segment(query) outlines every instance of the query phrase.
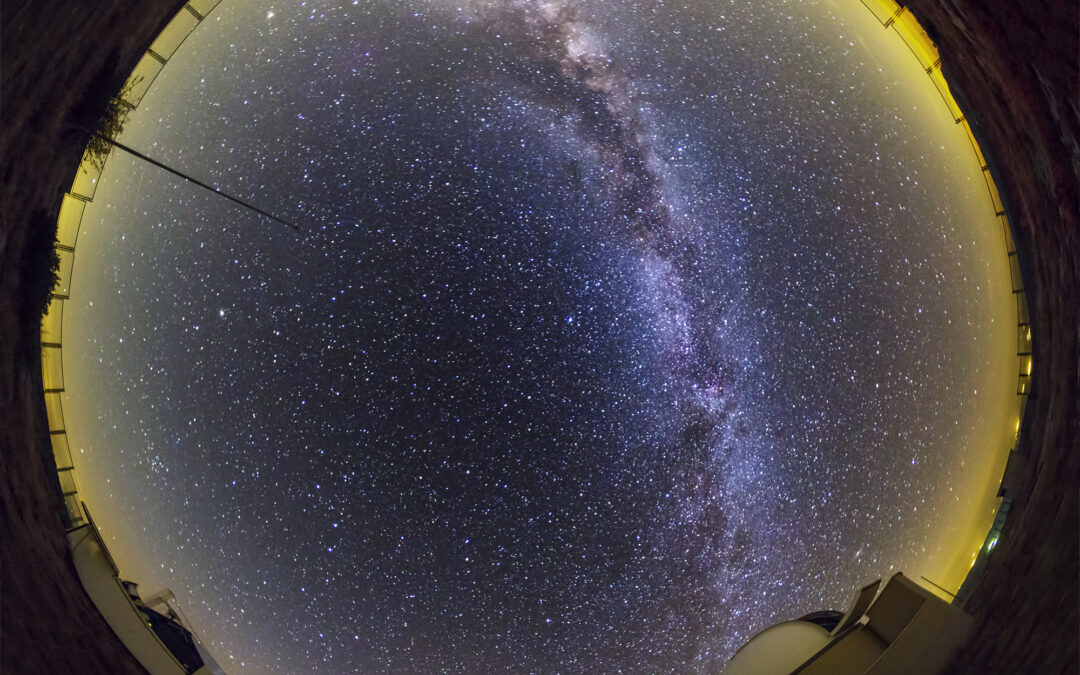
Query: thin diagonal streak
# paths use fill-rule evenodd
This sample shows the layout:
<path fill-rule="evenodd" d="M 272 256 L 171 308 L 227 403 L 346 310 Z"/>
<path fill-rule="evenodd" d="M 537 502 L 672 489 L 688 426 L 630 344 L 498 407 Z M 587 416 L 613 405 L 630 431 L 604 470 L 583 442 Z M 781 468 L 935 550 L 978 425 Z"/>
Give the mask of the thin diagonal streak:
<path fill-rule="evenodd" d="M 95 132 L 92 132 L 94 136 L 106 141 L 111 145 L 152 164 L 185 180 L 211 191 L 229 200 L 286 226 L 299 233 L 300 229 L 296 226 L 238 198 L 172 168 L 124 144 Z"/>

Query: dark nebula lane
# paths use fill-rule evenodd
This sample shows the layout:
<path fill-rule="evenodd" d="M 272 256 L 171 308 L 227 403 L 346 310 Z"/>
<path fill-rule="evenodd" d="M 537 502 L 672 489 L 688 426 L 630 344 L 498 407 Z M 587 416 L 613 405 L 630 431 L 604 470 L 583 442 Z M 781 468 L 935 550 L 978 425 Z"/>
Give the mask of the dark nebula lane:
<path fill-rule="evenodd" d="M 301 240 L 226 202 L 114 155 L 79 238 L 78 303 L 64 319 L 72 436 L 81 448 L 79 475 L 134 577 L 171 586 L 231 672 L 716 672 L 751 633 L 784 617 L 843 604 L 853 586 L 932 555 L 931 525 L 957 500 L 949 491 L 985 409 L 968 407 L 966 392 L 982 387 L 998 315 L 987 280 L 988 239 L 974 233 L 965 183 L 943 164 L 948 138 L 930 130 L 901 76 L 882 66 L 857 21 L 822 5 L 632 2 L 306 2 L 269 6 L 225 0 L 184 44 L 130 120 L 123 141 L 218 184 L 302 227 Z"/>

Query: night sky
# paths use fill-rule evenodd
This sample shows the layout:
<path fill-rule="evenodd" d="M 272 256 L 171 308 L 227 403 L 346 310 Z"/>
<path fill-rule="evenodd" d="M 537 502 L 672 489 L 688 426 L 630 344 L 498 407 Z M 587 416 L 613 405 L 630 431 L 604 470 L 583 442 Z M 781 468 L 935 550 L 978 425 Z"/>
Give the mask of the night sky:
<path fill-rule="evenodd" d="M 127 125 L 123 141 L 294 223 L 300 233 L 114 152 L 83 225 L 64 329 L 67 423 L 84 492 L 126 575 L 145 587 L 170 586 L 202 636 L 229 672 L 714 672 L 756 630 L 816 609 L 844 609 L 856 587 L 897 569 L 955 588 L 987 529 L 987 507 L 1015 425 L 1015 327 L 1004 247 L 972 150 L 914 58 L 857 3 L 469 2 L 256 3 L 224 1 L 183 45 Z"/>

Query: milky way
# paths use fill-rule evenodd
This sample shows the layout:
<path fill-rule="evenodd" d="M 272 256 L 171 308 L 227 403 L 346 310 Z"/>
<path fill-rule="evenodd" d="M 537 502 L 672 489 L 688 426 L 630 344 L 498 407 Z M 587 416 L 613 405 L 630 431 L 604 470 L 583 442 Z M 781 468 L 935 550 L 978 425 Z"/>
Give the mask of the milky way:
<path fill-rule="evenodd" d="M 126 575 L 172 586 L 205 639 L 232 672 L 714 672 L 755 631 L 774 621 L 841 605 L 858 584 L 936 554 L 932 527 L 961 499 L 952 491 L 990 409 L 970 392 L 995 391 L 1001 274 L 986 265 L 1001 243 L 972 224 L 974 184 L 952 162 L 955 137 L 929 123 L 941 100 L 919 98 L 873 54 L 874 37 L 823 6 L 537 2 L 259 5 L 225 1 L 184 45 L 131 119 L 123 140 L 295 224 L 301 235 L 114 152 L 80 239 L 71 313 L 64 320 L 70 435 L 82 447 L 80 475 L 99 521 L 107 523 Z"/>

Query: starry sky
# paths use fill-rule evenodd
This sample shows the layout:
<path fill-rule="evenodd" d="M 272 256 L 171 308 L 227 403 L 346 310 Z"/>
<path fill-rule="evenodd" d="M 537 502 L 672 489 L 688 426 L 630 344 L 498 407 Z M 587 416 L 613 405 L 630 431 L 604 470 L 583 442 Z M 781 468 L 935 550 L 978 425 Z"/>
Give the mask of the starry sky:
<path fill-rule="evenodd" d="M 1003 242 L 973 152 L 913 56 L 858 3 L 462 0 L 264 3 L 225 0 L 182 46 L 128 122 L 122 141 L 293 223 L 299 233 L 115 151 L 84 221 L 64 328 L 67 423 L 83 491 L 127 578 L 173 589 L 203 639 L 229 672 L 715 672 L 757 629 L 810 611 L 845 608 L 854 588 L 897 569 L 956 588 L 990 524 L 995 486 L 1015 430 L 1015 321 Z"/>

